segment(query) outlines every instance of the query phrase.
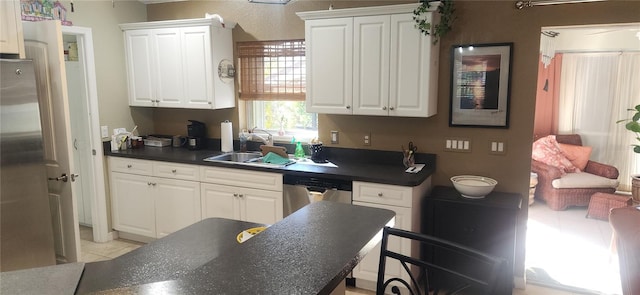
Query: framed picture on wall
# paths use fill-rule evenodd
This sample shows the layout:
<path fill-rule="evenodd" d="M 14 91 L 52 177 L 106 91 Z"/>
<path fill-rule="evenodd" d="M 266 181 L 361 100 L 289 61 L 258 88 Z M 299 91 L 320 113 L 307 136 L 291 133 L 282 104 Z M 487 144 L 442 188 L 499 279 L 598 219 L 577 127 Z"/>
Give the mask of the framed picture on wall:
<path fill-rule="evenodd" d="M 509 120 L 510 77 L 512 58 L 513 43 L 501 43 L 499 44 L 458 45 L 452 46 L 451 59 L 451 67 L 452 71 L 451 80 L 450 117 L 449 127 L 479 127 L 508 128 Z"/>

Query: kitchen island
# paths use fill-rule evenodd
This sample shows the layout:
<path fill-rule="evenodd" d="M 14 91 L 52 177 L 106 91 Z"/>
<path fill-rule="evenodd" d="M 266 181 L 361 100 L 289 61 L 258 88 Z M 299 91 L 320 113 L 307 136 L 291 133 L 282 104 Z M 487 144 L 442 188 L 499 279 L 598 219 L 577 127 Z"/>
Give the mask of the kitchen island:
<path fill-rule="evenodd" d="M 380 240 L 380 231 L 384 226 L 393 224 L 395 214 L 389 210 L 323 201 L 310 204 L 241 244 L 236 241 L 237 233 L 260 224 L 217 218 L 206 219 L 110 261 L 87 263 L 77 289 L 77 294 L 95 293 L 100 294 L 168 294 L 328 294 L 337 287 L 357 264 Z M 380 255 L 373 252 L 369 255 Z"/>

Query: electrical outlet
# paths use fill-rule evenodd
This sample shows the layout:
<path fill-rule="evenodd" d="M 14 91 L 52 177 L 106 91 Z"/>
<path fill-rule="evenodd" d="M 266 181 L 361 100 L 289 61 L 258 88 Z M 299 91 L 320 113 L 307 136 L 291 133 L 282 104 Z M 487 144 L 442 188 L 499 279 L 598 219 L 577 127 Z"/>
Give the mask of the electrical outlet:
<path fill-rule="evenodd" d="M 108 126 L 104 125 L 105 126 L 101 126 L 101 137 L 103 138 L 107 138 L 109 137 L 109 133 Z"/>
<path fill-rule="evenodd" d="M 366 133 L 365 135 L 364 133 L 363 140 L 363 144 L 366 146 L 370 146 L 371 144 L 371 135 L 370 133 Z"/>
<path fill-rule="evenodd" d="M 331 144 L 338 144 L 339 140 L 339 132 L 337 131 L 331 131 Z"/>

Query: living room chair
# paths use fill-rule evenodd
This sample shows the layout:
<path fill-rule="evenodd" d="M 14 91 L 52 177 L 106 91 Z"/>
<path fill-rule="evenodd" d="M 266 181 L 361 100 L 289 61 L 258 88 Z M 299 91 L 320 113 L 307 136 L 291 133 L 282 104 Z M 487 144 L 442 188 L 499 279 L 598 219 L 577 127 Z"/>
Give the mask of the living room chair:
<path fill-rule="evenodd" d="M 388 227 L 384 227 L 383 232 L 377 282 L 376 294 L 381 295 L 388 289 L 394 294 L 402 294 L 402 289 L 396 285 L 404 286 L 409 294 L 415 295 L 420 294 L 494 294 L 498 281 L 499 274 L 506 266 L 506 259 L 494 257 L 457 243 L 426 235 Z M 410 240 L 440 251 L 447 251 L 447 254 L 456 254 L 450 260 L 438 262 L 430 261 L 406 256 L 397 252 L 392 251 L 387 248 L 389 237 Z M 387 259 L 396 260 L 401 264 L 402 268 L 410 276 L 410 283 L 399 277 L 385 277 L 385 269 L 387 265 Z M 445 278 L 447 283 L 443 283 Z"/>
<path fill-rule="evenodd" d="M 538 182 L 535 191 L 535 198 L 544 201 L 551 210 L 564 210 L 571 206 L 588 206 L 592 195 L 598 192 L 605 193 L 614 193 L 618 184 L 617 180 L 619 173 L 618 169 L 613 166 L 589 160 L 582 172 L 576 173 L 564 173 L 558 168 L 533 159 L 531 171 L 537 173 L 538 177 Z M 582 146 L 582 141 L 580 135 L 576 134 L 570 134 L 566 135 L 555 135 L 556 141 L 561 144 L 566 144 L 576 146 Z"/>

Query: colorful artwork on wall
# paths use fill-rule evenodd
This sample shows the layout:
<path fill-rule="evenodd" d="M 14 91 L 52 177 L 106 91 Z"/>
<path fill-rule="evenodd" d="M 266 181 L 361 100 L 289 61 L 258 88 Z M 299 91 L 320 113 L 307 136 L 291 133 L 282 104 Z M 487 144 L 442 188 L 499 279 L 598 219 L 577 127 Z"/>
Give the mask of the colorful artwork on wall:
<path fill-rule="evenodd" d="M 62 25 L 71 26 L 73 25 L 71 21 L 66 20 L 67 15 L 67 11 L 65 7 L 59 1 L 45 0 L 20 0 L 21 6 L 21 13 L 23 21 L 31 21 L 54 20 L 61 20 Z"/>

